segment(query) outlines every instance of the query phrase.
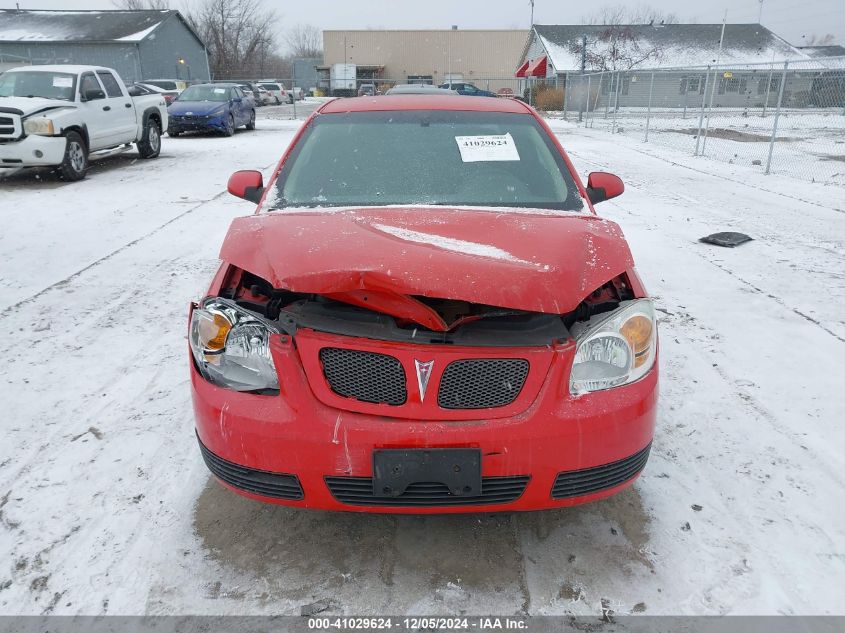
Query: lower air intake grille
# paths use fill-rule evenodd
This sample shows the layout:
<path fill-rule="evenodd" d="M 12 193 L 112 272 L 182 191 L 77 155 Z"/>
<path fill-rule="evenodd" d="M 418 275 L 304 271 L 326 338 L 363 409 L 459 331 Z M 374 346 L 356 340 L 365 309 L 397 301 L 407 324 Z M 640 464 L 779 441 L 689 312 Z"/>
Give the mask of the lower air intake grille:
<path fill-rule="evenodd" d="M 342 503 L 353 505 L 407 507 L 427 507 L 473 505 L 501 504 L 516 501 L 523 493 L 529 480 L 529 476 L 511 476 L 507 477 L 486 477 L 482 479 L 481 495 L 469 497 L 453 496 L 447 486 L 439 483 L 416 483 L 408 486 L 404 494 L 398 497 L 383 497 L 374 495 L 372 479 L 368 477 L 326 477 L 325 481 L 335 499 Z"/>
<path fill-rule="evenodd" d="M 254 494 L 282 499 L 293 500 L 303 499 L 304 495 L 299 481 L 296 475 L 276 473 L 253 469 L 226 461 L 208 450 L 200 441 L 199 443 L 203 458 L 210 471 L 222 481 L 234 487 Z"/>
<path fill-rule="evenodd" d="M 365 402 L 397 406 L 405 403 L 407 398 L 405 371 L 398 359 L 388 355 L 337 348 L 324 348 L 319 351 L 325 377 L 332 391 L 341 396 L 352 398 Z"/>
<path fill-rule="evenodd" d="M 617 486 L 631 479 L 643 469 L 648 459 L 650 448 L 650 444 L 641 451 L 627 458 L 605 465 L 574 471 L 562 472 L 558 474 L 552 489 L 552 498 L 561 499 L 582 496 Z"/>
<path fill-rule="evenodd" d="M 522 359 L 472 359 L 452 362 L 446 368 L 441 379 L 438 396 L 438 403 L 440 407 L 448 409 L 474 409 L 500 407 L 512 403 L 520 393 L 529 370 L 529 363 Z"/>

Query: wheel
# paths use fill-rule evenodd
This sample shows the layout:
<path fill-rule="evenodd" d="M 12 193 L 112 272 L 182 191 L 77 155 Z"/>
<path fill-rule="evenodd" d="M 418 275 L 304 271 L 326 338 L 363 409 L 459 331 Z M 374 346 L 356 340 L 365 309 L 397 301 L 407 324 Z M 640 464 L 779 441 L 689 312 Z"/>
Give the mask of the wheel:
<path fill-rule="evenodd" d="M 256 124 L 256 115 L 255 110 L 251 111 L 250 118 L 248 122 L 245 126 L 247 130 L 255 130 Z"/>
<path fill-rule="evenodd" d="M 288 99 L 288 104 L 293 104 L 294 102 L 294 97 L 292 93 L 290 93 Z"/>
<path fill-rule="evenodd" d="M 280 105 L 281 102 L 278 96 L 275 96 L 275 103 L 276 105 Z"/>
<path fill-rule="evenodd" d="M 65 135 L 66 141 L 66 148 L 63 160 L 59 167 L 60 174 L 62 179 L 68 181 L 78 181 L 85 177 L 89 164 L 87 147 L 81 135 L 74 131 L 70 131 Z"/>
<path fill-rule="evenodd" d="M 233 114 L 229 114 L 227 122 L 227 126 L 223 132 L 225 136 L 230 137 L 234 135 L 235 131 L 235 124 Z"/>
<path fill-rule="evenodd" d="M 157 121 L 151 117 L 149 117 L 143 128 L 142 138 L 137 144 L 137 146 L 140 157 L 144 159 L 158 157 L 161 147 L 161 130 Z"/>

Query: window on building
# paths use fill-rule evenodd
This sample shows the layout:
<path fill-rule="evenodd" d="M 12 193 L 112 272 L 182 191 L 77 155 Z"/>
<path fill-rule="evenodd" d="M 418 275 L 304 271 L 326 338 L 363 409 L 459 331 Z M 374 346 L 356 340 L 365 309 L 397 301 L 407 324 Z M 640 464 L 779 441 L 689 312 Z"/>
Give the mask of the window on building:
<path fill-rule="evenodd" d="M 698 75 L 696 76 L 691 76 L 682 78 L 680 84 L 680 94 L 704 94 L 705 78 L 702 76 Z"/>
<path fill-rule="evenodd" d="M 628 95 L 630 86 L 631 78 L 629 77 L 621 77 L 611 74 L 608 79 L 603 79 L 601 83 L 601 92 L 603 95 L 607 95 L 611 94 L 615 96 L 618 89 L 619 95 Z"/>
<path fill-rule="evenodd" d="M 772 75 L 771 77 L 767 76 L 763 77 L 758 81 L 757 90 L 758 95 L 766 94 L 767 92 L 772 93 L 778 93 L 780 89 L 781 75 Z"/>
<path fill-rule="evenodd" d="M 721 77 L 719 85 L 719 94 L 734 93 L 745 93 L 747 86 L 747 77 L 734 75 L 730 77 Z"/>

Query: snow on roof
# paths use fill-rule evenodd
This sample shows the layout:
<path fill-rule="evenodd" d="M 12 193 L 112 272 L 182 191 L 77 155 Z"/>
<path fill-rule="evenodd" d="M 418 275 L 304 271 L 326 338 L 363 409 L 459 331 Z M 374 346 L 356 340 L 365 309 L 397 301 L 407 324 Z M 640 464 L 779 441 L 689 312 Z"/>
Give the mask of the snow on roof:
<path fill-rule="evenodd" d="M 116 10 L 94 11 L 57 11 L 0 9 L 0 42 L 15 42 L 140 41 L 147 37 L 164 21 L 177 11 L 168 10 L 150 10 L 132 11 Z"/>
<path fill-rule="evenodd" d="M 583 35 L 587 34 L 587 52 L 608 45 L 607 40 L 613 29 L 617 33 L 624 32 L 635 41 L 640 51 L 657 51 L 635 66 L 639 68 L 664 68 L 690 66 L 703 66 L 715 64 L 718 56 L 720 65 L 764 63 L 775 61 L 807 60 L 808 56 L 759 24 L 726 24 L 722 52 L 719 58 L 719 46 L 722 24 L 670 24 L 666 25 L 622 25 L 614 27 L 606 25 L 535 25 L 534 30 L 545 48 L 556 71 L 580 70 L 581 58 L 579 45 Z"/>

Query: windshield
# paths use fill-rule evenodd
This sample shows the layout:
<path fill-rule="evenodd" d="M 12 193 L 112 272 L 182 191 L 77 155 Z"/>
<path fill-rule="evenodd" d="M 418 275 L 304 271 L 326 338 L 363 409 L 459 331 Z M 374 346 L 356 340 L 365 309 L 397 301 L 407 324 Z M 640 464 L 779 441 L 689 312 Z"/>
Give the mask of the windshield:
<path fill-rule="evenodd" d="M 180 94 L 177 101 L 204 101 L 225 102 L 229 100 L 229 96 L 230 88 L 226 87 L 220 87 L 209 85 L 198 85 L 189 87 Z"/>
<path fill-rule="evenodd" d="M 153 85 L 161 88 L 167 90 L 178 90 L 178 87 L 175 81 L 157 81 L 153 80 L 144 82 L 145 83 Z"/>
<path fill-rule="evenodd" d="M 286 161 L 277 179 L 275 194 L 268 197 L 268 209 L 304 206 L 374 206 L 402 204 L 523 207 L 580 210 L 584 204 L 562 157 L 546 133 L 529 114 L 441 111 L 387 111 L 322 115 L 315 118 Z"/>
<path fill-rule="evenodd" d="M 275 91 L 280 90 L 280 88 L 278 84 L 273 84 L 263 83 L 262 82 L 261 87 L 267 90 Z"/>
<path fill-rule="evenodd" d="M 76 76 L 72 74 L 41 71 L 18 71 L 0 74 L 0 97 L 38 97 L 69 101 L 74 101 L 76 82 Z"/>

